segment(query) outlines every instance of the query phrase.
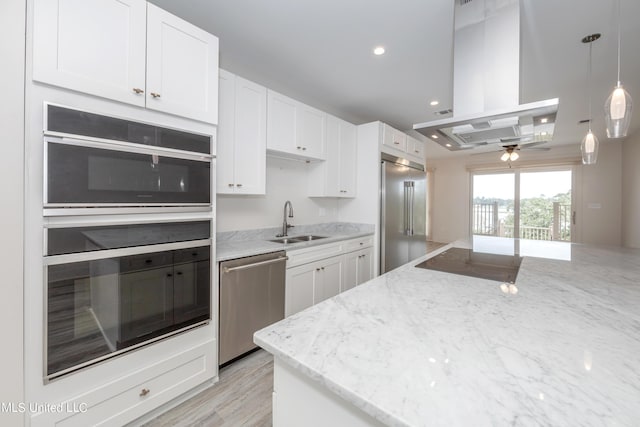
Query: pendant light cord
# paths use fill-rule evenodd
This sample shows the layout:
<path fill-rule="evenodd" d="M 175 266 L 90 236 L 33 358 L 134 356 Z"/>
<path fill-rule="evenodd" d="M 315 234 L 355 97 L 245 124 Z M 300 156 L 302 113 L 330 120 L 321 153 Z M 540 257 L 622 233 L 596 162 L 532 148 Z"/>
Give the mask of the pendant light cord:
<path fill-rule="evenodd" d="M 618 54 L 617 63 L 617 85 L 620 86 L 620 68 L 621 46 L 621 0 L 617 0 L 618 12 L 618 49 L 617 56 Z"/>
<path fill-rule="evenodd" d="M 590 42 L 589 43 L 589 60 L 588 77 L 587 88 L 588 86 L 589 110 L 589 133 L 591 133 L 592 112 L 591 101 L 592 94 L 591 93 L 591 86 L 590 81 L 591 83 L 592 53 L 592 45 L 593 41 L 592 41 Z"/>

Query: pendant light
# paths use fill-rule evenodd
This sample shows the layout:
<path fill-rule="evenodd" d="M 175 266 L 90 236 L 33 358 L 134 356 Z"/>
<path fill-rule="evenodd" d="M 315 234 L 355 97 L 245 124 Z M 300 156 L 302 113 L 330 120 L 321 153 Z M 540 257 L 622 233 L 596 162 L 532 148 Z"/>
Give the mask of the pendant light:
<path fill-rule="evenodd" d="M 618 40 L 617 63 L 617 84 L 610 96 L 607 99 L 605 103 L 605 115 L 607 138 L 620 138 L 626 136 L 631 121 L 632 105 L 632 100 L 630 95 L 623 87 L 620 80 L 621 25 L 621 13 L 620 0 L 617 1 L 618 10 Z"/>
<path fill-rule="evenodd" d="M 591 107 L 591 89 L 590 85 L 591 81 L 592 55 L 592 43 L 600 38 L 602 34 L 596 33 L 584 37 L 582 40 L 583 43 L 589 43 L 589 63 L 587 84 L 589 95 L 589 128 L 588 132 L 583 139 L 581 143 L 582 161 L 583 164 L 587 165 L 596 164 L 599 144 L 597 137 L 593 133 L 591 129 L 592 116 Z"/>

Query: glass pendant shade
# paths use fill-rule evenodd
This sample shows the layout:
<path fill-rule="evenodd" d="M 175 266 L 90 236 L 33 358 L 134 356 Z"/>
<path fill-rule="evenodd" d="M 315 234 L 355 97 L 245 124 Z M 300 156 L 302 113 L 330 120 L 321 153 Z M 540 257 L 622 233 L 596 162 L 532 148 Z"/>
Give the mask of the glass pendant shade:
<path fill-rule="evenodd" d="M 517 160 L 519 158 L 519 154 L 514 151 L 510 155 L 510 160 L 513 161 Z"/>
<path fill-rule="evenodd" d="M 509 160 L 510 156 L 511 155 L 507 152 L 506 152 L 501 156 L 501 160 L 503 161 L 505 161 Z"/>
<path fill-rule="evenodd" d="M 589 131 L 583 139 L 581 145 L 582 159 L 582 163 L 586 165 L 591 165 L 596 163 L 597 159 L 599 143 L 597 138 L 590 129 Z"/>
<path fill-rule="evenodd" d="M 608 98 L 605 104 L 605 115 L 607 138 L 619 138 L 627 136 L 627 132 L 630 124 L 633 104 L 631 97 L 619 82 L 611 94 Z"/>

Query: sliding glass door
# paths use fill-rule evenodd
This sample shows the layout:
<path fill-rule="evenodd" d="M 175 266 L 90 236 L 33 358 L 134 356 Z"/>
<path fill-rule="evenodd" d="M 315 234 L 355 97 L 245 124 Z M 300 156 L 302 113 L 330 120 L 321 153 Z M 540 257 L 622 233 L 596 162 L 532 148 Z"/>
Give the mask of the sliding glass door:
<path fill-rule="evenodd" d="M 570 167 L 559 168 L 529 169 L 522 170 L 514 169 L 504 172 L 474 172 L 472 176 L 472 198 L 471 219 L 472 235 L 511 238 L 519 238 L 523 240 L 571 241 L 573 220 L 572 199 L 572 172 Z"/>

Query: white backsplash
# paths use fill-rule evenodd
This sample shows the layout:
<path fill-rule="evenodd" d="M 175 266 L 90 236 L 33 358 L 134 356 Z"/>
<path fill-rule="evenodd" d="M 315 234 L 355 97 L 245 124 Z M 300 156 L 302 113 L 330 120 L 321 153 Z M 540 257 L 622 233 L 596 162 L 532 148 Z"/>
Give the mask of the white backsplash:
<path fill-rule="evenodd" d="M 307 164 L 303 162 L 277 158 L 267 157 L 267 179 L 265 196 L 217 195 L 217 213 L 216 224 L 218 232 L 253 229 L 272 227 L 281 227 L 282 223 L 284 203 L 289 199 L 292 203 L 294 210 L 294 218 L 288 218 L 288 222 L 294 225 L 313 224 L 338 221 L 338 199 L 308 198 L 307 193 Z"/>

